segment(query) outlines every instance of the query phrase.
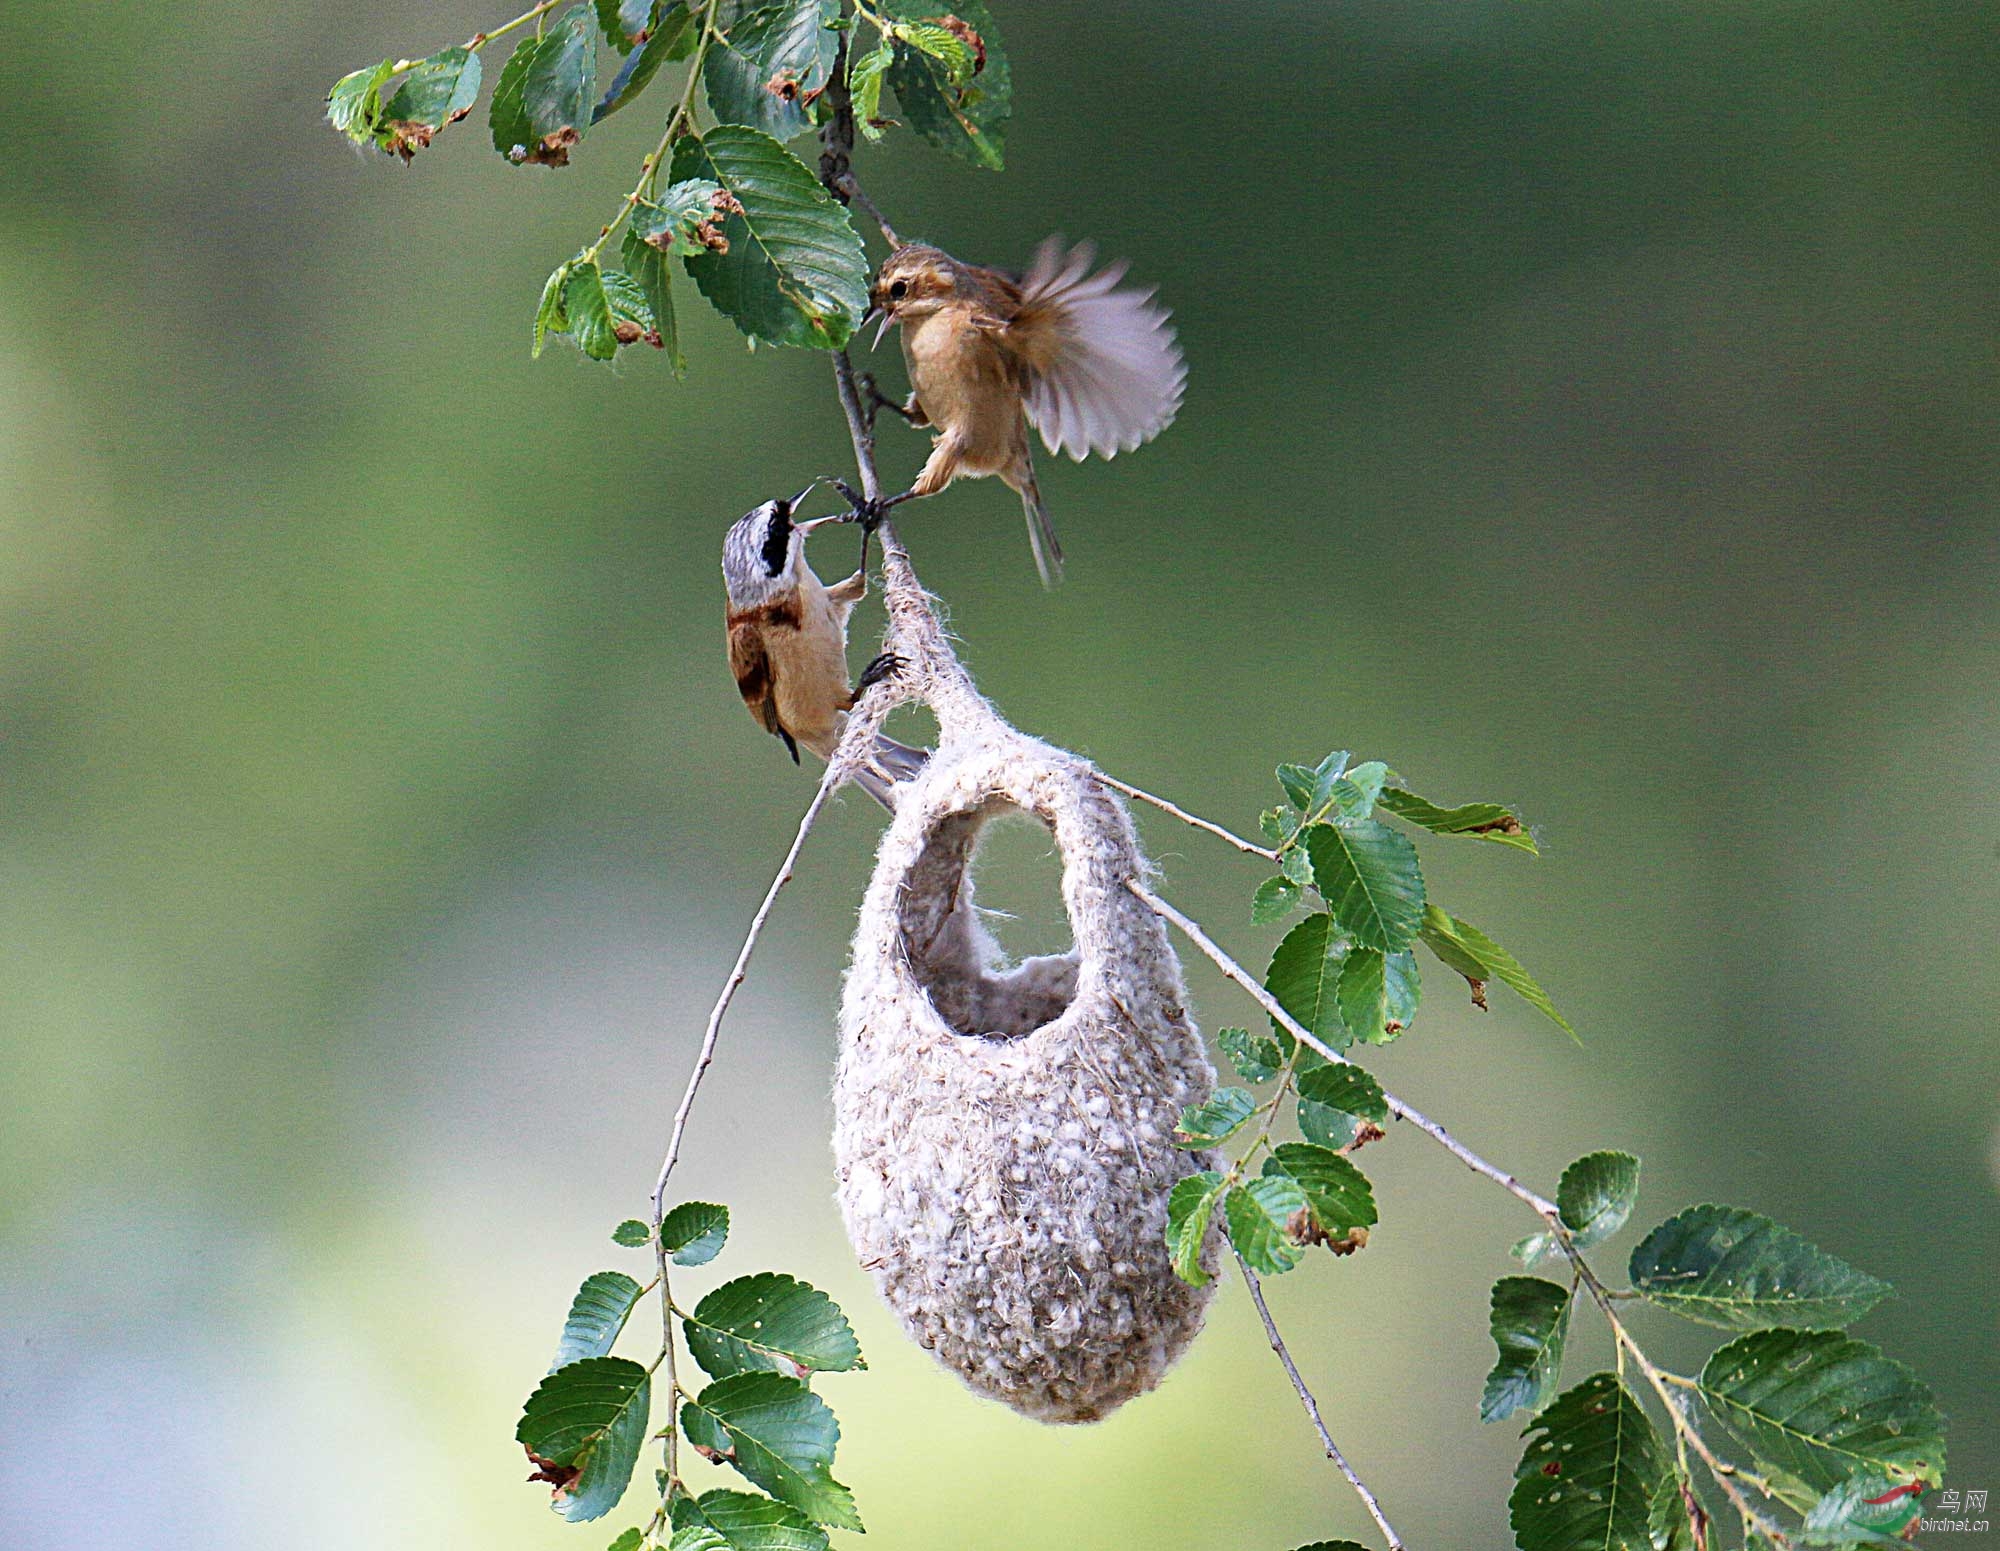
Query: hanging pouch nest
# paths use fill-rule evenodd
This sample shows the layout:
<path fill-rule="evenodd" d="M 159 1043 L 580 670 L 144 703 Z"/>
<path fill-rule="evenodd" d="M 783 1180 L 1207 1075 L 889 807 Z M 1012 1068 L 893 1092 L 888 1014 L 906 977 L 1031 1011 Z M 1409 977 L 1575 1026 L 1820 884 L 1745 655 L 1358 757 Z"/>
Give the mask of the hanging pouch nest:
<path fill-rule="evenodd" d="M 1177 1180 L 1214 1160 L 1176 1147 L 1171 1136 L 1183 1108 L 1209 1095 L 1215 1075 L 1187 1012 L 1180 968 L 1161 923 L 1125 886 L 1147 873 L 1128 814 L 1081 759 L 1016 732 L 974 690 L 928 613 L 914 621 L 890 554 L 891 645 L 906 659 L 900 694 L 929 702 L 939 718 L 940 745 L 921 775 L 903 788 L 860 915 L 843 1002 L 833 1137 L 843 1215 L 858 1256 L 913 1338 L 974 1389 L 1048 1422 L 1091 1422 L 1154 1386 L 1199 1330 L 1212 1285 L 1195 1288 L 1173 1274 L 1164 1241 L 1168 1196 Z M 1008 965 L 975 911 L 970 867 L 988 823 L 1021 813 L 1048 826 L 1064 868 L 1062 890 L 1076 945 L 1068 952 Z"/>

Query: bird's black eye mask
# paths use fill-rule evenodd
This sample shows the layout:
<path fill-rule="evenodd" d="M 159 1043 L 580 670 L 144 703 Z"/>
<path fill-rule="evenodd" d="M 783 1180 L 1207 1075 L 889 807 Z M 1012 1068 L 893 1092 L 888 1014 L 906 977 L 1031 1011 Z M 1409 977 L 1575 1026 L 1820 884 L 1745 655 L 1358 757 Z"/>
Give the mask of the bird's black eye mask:
<path fill-rule="evenodd" d="M 782 573 L 787 562 L 792 524 L 783 503 L 776 503 L 762 549 L 762 560 L 768 575 L 775 578 Z"/>

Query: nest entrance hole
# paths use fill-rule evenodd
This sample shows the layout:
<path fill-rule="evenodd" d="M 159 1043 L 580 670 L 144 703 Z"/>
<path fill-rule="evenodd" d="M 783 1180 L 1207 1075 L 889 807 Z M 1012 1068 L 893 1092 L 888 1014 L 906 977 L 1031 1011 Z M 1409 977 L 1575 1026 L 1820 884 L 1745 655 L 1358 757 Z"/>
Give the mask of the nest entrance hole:
<path fill-rule="evenodd" d="M 1075 1000 L 1079 962 L 1074 925 L 1061 891 L 1063 865 L 1048 818 L 997 794 L 971 809 L 943 816 L 933 827 L 905 881 L 898 923 L 913 975 L 943 1022 L 957 1035 L 993 1039 L 1019 1039 L 1060 1018 Z"/>

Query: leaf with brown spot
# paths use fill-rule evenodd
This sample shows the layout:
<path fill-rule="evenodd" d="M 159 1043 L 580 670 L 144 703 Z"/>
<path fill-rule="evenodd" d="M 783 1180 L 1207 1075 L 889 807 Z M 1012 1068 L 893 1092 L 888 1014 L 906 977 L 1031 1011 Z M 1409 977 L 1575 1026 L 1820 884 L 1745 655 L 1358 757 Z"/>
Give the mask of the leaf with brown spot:
<path fill-rule="evenodd" d="M 560 1465 L 537 1454 L 530 1447 L 526 1452 L 529 1460 L 536 1468 L 526 1479 L 530 1482 L 544 1482 L 552 1484 L 555 1494 L 566 1493 L 581 1473 L 579 1468 L 573 1465 Z"/>
<path fill-rule="evenodd" d="M 969 23 L 953 13 L 941 16 L 926 18 L 956 35 L 965 46 L 972 59 L 971 73 L 977 74 L 984 70 L 987 58 L 985 42 L 978 31 Z"/>

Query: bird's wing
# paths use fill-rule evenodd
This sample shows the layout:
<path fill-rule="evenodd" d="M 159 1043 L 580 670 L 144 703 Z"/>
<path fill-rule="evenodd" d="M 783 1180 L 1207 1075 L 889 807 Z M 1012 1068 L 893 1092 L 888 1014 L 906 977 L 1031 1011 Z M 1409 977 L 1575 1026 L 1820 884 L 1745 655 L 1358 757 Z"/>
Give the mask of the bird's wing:
<path fill-rule="evenodd" d="M 1028 371 L 1026 413 L 1050 450 L 1080 460 L 1092 451 L 1107 457 L 1142 445 L 1172 421 L 1182 400 L 1187 370 L 1165 310 L 1148 290 L 1118 288 L 1126 267 L 1117 263 L 1091 275 L 1094 247 L 1084 243 L 1066 253 L 1060 237 L 1044 242 L 1021 285 L 1021 302 L 1007 329 L 1008 342 Z"/>
<path fill-rule="evenodd" d="M 774 666 L 765 649 L 763 632 L 754 621 L 745 621 L 729 625 L 727 640 L 729 663 L 740 693 L 747 707 L 769 732 L 783 739 L 796 762 L 798 758 L 796 743 L 782 724 L 778 715 Z"/>

